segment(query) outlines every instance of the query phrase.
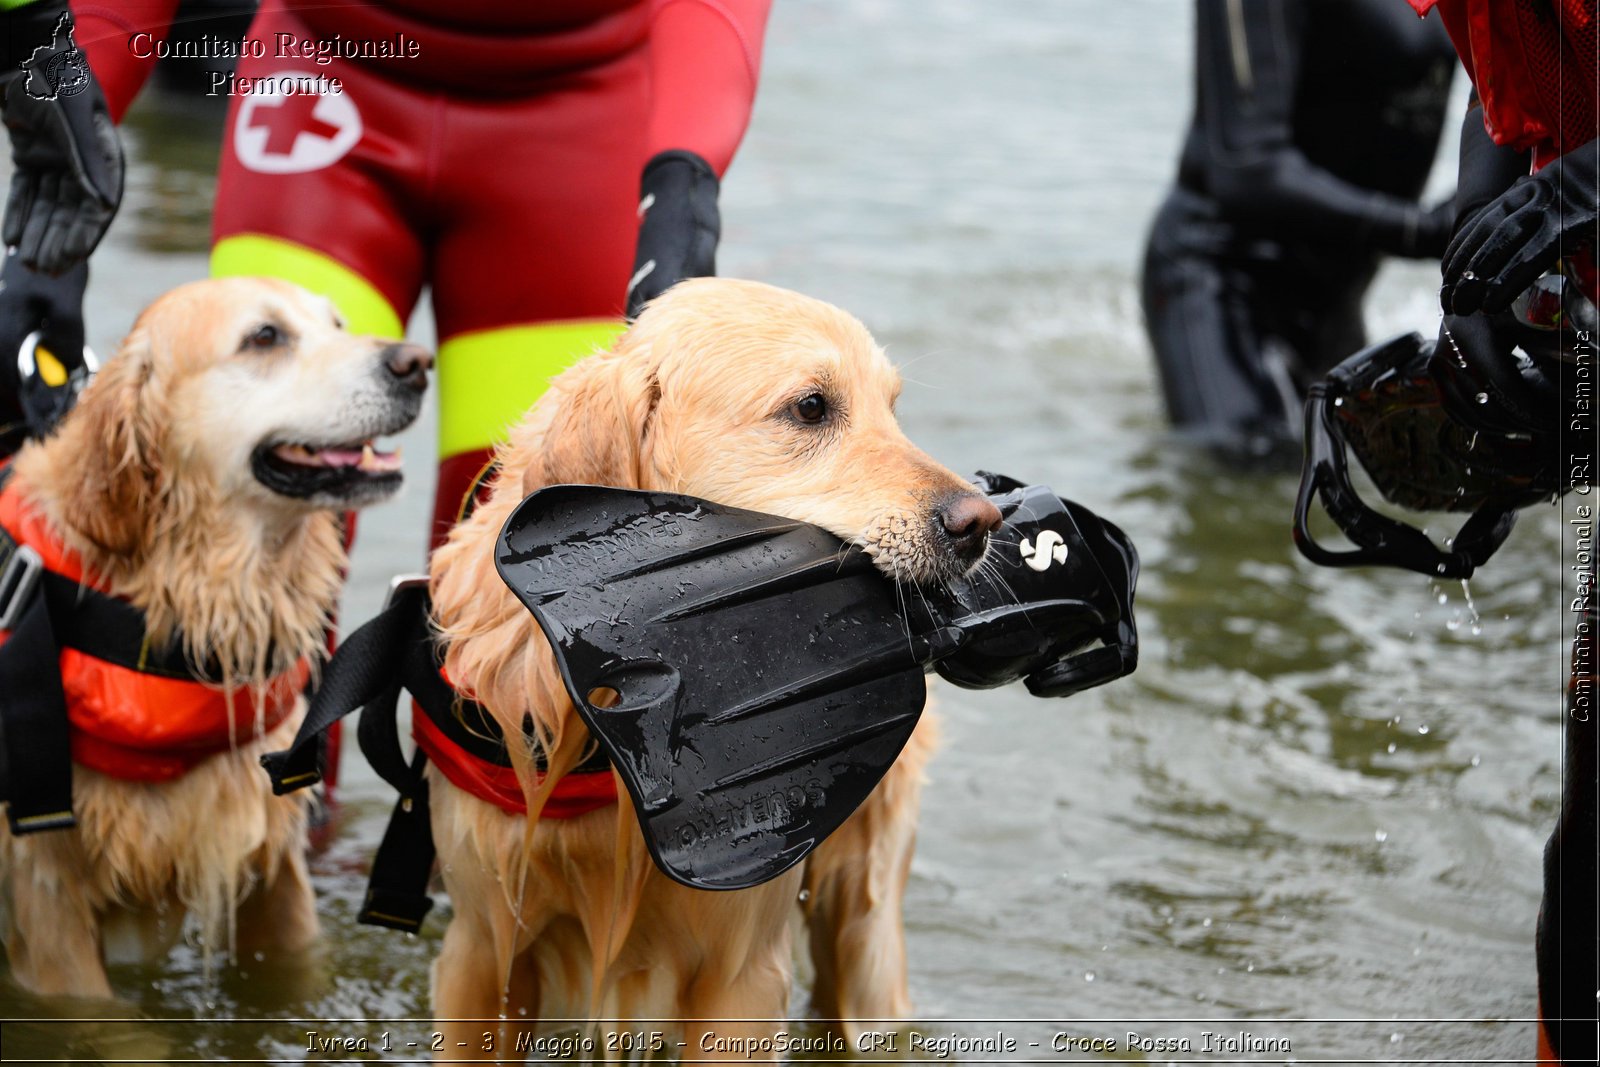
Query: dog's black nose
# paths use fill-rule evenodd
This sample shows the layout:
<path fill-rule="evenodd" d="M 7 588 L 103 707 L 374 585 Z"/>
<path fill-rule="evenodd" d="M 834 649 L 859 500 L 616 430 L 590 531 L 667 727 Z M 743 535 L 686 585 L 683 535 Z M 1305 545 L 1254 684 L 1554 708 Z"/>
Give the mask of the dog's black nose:
<path fill-rule="evenodd" d="M 418 345 L 407 343 L 397 343 L 385 347 L 381 353 L 385 368 L 399 383 L 419 391 L 426 388 L 428 371 L 432 368 L 434 360 L 432 353 Z"/>
<path fill-rule="evenodd" d="M 999 509 L 988 497 L 972 492 L 957 492 L 940 503 L 936 512 L 943 532 L 951 548 L 957 557 L 968 562 L 977 560 L 987 548 L 987 536 L 1001 527 L 1003 519 Z"/>

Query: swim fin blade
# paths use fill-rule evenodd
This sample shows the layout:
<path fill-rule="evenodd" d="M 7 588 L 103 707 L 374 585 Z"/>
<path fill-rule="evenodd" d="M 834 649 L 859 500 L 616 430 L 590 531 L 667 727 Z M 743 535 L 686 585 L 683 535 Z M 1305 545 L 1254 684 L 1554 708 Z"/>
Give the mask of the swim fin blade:
<path fill-rule="evenodd" d="M 630 793 L 653 858 L 664 874 L 686 885 L 706 889 L 741 889 L 768 881 L 804 858 L 863 802 L 907 742 L 924 706 L 924 644 L 911 639 L 894 590 L 864 556 L 816 526 L 667 493 L 562 485 L 539 490 L 513 511 L 496 546 L 497 571 L 533 614 L 554 649 L 567 689 L 586 725 L 610 757 Z"/>

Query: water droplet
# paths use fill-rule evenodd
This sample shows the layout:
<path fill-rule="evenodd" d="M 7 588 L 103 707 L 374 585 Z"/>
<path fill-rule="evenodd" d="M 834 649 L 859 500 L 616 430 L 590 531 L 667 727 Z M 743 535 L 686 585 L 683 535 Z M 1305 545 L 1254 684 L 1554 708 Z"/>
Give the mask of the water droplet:
<path fill-rule="evenodd" d="M 1470 591 L 1470 587 L 1467 579 L 1463 578 L 1461 582 L 1466 606 L 1471 616 L 1471 620 L 1474 625 L 1474 633 L 1480 632 L 1478 625 L 1481 620 Z"/>
<path fill-rule="evenodd" d="M 1387 831 L 1379 829 L 1374 832 L 1374 837 L 1377 842 L 1381 843 L 1386 841 L 1388 836 Z"/>
<path fill-rule="evenodd" d="M 1396 745 L 1394 742 L 1390 742 L 1387 746 L 1387 752 L 1392 755 L 1396 750 Z"/>
<path fill-rule="evenodd" d="M 1086 971 L 1084 974 L 1084 980 L 1087 982 L 1091 982 L 1095 981 L 1096 975 L 1094 971 Z"/>
<path fill-rule="evenodd" d="M 1202 921 L 1202 927 L 1210 927 L 1212 924 L 1212 920 L 1209 916 Z"/>
<path fill-rule="evenodd" d="M 1489 399 L 1487 392 L 1478 392 L 1473 399 L 1479 404 L 1487 404 Z"/>
<path fill-rule="evenodd" d="M 1248 963 L 1246 967 L 1246 972 L 1253 972 L 1254 968 L 1254 963 Z"/>
<path fill-rule="evenodd" d="M 1481 761 L 1481 756 L 1474 754 L 1469 761 L 1471 766 L 1476 767 L 1480 765 Z"/>
<path fill-rule="evenodd" d="M 1447 630 L 1454 632 L 1460 628 L 1462 620 L 1458 617 L 1447 620 L 1446 626 Z"/>
<path fill-rule="evenodd" d="M 1336 397 L 1334 400 L 1334 407 L 1342 407 L 1344 402 L 1344 397 Z"/>
<path fill-rule="evenodd" d="M 256 951 L 254 954 L 255 961 L 262 962 L 265 960 L 265 954 L 261 951 Z"/>
<path fill-rule="evenodd" d="M 1399 1033 L 1392 1033 L 1390 1036 L 1390 1043 L 1399 1043 L 1402 1039 L 1402 1035 Z"/>
<path fill-rule="evenodd" d="M 799 892 L 798 897 L 799 901 L 803 903 L 810 899 L 810 893 L 809 889 L 802 888 Z"/>
<path fill-rule="evenodd" d="M 1474 635 L 1481 635 L 1483 629 L 1481 624 L 1474 622 L 1470 628 L 1470 632 Z"/>
<path fill-rule="evenodd" d="M 1422 735 L 1429 733 L 1430 727 L 1426 724 L 1422 724 L 1418 726 L 1417 732 Z"/>
<path fill-rule="evenodd" d="M 1437 597 L 1437 603 L 1444 606 L 1448 601 L 1448 596 L 1445 592 L 1440 592 Z"/>

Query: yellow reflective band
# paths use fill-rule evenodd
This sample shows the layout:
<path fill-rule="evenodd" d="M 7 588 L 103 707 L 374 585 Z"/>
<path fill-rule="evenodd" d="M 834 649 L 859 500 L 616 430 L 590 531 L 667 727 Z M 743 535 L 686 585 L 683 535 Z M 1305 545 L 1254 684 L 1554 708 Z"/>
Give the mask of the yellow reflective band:
<path fill-rule="evenodd" d="M 210 272 L 213 277 L 240 276 L 265 276 L 285 279 L 329 298 L 343 314 L 350 332 L 398 339 L 404 336 L 404 325 L 399 314 L 373 285 L 355 271 L 334 259 L 294 242 L 259 234 L 241 234 L 222 239 L 212 248 Z"/>
<path fill-rule="evenodd" d="M 586 355 L 608 348 L 626 327 L 618 319 L 590 319 L 515 326 L 457 335 L 440 344 L 437 376 L 440 402 L 439 453 L 441 460 L 470 451 L 494 447 L 544 392 L 551 378 Z"/>
<path fill-rule="evenodd" d="M 36 345 L 34 354 L 37 373 L 47 387 L 57 388 L 67 383 L 68 377 L 67 370 L 56 356 L 42 345 Z"/>

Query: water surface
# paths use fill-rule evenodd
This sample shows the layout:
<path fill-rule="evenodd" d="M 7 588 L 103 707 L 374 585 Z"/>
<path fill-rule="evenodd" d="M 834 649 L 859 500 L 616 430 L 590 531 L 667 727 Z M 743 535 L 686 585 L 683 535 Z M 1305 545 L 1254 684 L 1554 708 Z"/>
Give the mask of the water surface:
<path fill-rule="evenodd" d="M 929 1033 L 1116 1036 L 1249 1032 L 1292 1040 L 1296 1060 L 1525 1057 L 1534 1045 L 1528 1019 L 1535 1007 L 1533 948 L 1541 847 L 1554 817 L 1560 781 L 1563 594 L 1559 515 L 1532 512 L 1473 587 L 1474 615 L 1459 585 L 1391 572 L 1322 572 L 1297 557 L 1288 538 L 1293 478 L 1223 472 L 1165 431 L 1134 289 L 1145 226 L 1170 177 L 1188 106 L 1188 21 L 1174 2 L 979 5 L 948 0 L 815 0 L 776 5 L 755 122 L 725 185 L 722 271 L 793 287 L 838 303 L 862 317 L 906 370 L 902 420 L 912 438 L 957 470 L 994 469 L 1051 485 L 1110 517 L 1133 535 L 1145 560 L 1138 605 L 1144 656 L 1135 677 L 1064 702 L 1035 701 L 1021 689 L 937 692 L 947 740 L 927 787 L 906 912 L 912 991 Z M 354 925 L 366 868 L 393 796 L 356 758 L 346 760 L 343 821 L 336 844 L 314 864 L 326 938 L 315 975 L 271 974 L 247 960 L 208 979 L 192 946 L 161 968 L 116 971 L 127 1012 L 153 1019 L 426 1018 L 426 970 L 442 931 L 441 907 L 418 938 Z M 123 219 L 94 264 L 91 336 L 108 351 L 139 308 L 164 289 L 202 274 L 219 114 L 188 101 L 148 93 L 127 129 L 134 157 Z M 364 518 L 345 619 L 369 617 L 389 575 L 422 564 L 432 418 L 406 438 L 410 481 L 403 497 Z M 165 1032 L 179 1055 L 302 1058 L 307 1026 L 149 1022 L 130 1041 Z M 1374 335 L 1433 326 L 1435 274 L 1413 265 L 1387 268 L 1369 309 Z M 7 1054 L 58 1056 L 110 1040 L 105 1031 L 40 1023 L 7 1030 Z M 5 1016 L 102 1015 L 105 1006 L 41 1001 L 0 990 Z M 392 1043 L 426 1033 L 419 1023 L 389 1025 Z M 323 1030 L 377 1036 L 386 1026 L 350 1023 Z"/>

